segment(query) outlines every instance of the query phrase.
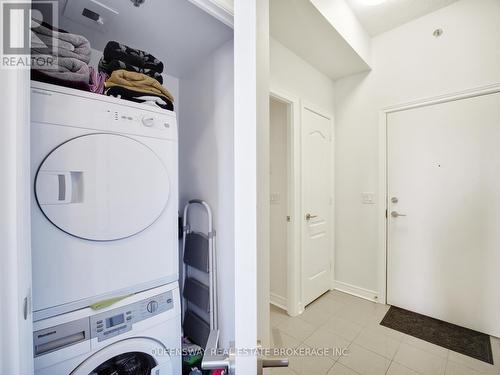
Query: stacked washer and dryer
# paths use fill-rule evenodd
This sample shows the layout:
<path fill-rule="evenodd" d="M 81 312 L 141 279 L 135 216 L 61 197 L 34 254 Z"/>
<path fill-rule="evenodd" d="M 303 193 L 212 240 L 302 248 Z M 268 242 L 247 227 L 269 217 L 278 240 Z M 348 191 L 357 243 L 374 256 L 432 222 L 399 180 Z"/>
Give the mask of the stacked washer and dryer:
<path fill-rule="evenodd" d="M 32 223 L 33 300 L 35 373 L 39 375 L 76 375 L 133 374 L 176 375 L 181 373 L 181 314 L 178 284 L 178 249 L 177 228 L 178 206 L 178 153 L 176 113 L 110 97 L 32 81 L 31 122 Z"/>

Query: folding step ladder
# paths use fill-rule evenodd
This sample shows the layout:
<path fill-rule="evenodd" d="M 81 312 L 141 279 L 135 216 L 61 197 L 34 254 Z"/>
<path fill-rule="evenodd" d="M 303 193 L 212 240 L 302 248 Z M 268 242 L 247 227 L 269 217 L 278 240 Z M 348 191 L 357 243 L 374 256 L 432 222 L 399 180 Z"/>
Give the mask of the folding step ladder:
<path fill-rule="evenodd" d="M 211 208 L 206 202 L 198 199 L 192 199 L 185 205 L 183 219 L 183 279 L 182 287 L 183 301 L 183 316 L 182 320 L 184 335 L 196 344 L 204 348 L 206 344 L 211 331 L 218 330 L 217 276 L 217 262 L 215 248 L 215 231 L 213 227 L 213 220 Z M 191 208 L 196 205 L 201 206 L 207 214 L 207 233 L 193 230 L 190 216 Z"/>

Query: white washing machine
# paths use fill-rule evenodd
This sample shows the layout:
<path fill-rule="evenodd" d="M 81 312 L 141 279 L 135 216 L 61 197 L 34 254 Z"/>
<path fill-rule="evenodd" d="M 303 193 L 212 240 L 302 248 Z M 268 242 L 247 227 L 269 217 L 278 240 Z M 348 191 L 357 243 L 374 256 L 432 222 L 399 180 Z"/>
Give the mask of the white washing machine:
<path fill-rule="evenodd" d="M 34 323 L 34 366 L 36 375 L 107 375 L 111 374 L 150 375 L 181 375 L 181 316 L 179 290 L 176 282 L 171 284 L 136 294 L 109 307 L 98 311 L 86 308 Z"/>
<path fill-rule="evenodd" d="M 178 280 L 178 153 L 176 113 L 119 99 L 32 81 L 31 100 L 31 170 L 33 187 L 32 200 L 32 238 L 33 300 L 34 320 L 46 318 L 169 283 Z"/>

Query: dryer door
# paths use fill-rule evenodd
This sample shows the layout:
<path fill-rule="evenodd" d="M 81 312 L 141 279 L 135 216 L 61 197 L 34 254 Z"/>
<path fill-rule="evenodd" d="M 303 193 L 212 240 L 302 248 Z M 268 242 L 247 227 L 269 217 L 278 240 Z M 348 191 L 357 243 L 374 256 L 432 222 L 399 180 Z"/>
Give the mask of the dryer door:
<path fill-rule="evenodd" d="M 117 240 L 137 234 L 153 224 L 161 214 L 168 202 L 170 187 L 167 169 L 157 155 L 146 145 L 132 138 L 115 134 L 91 134 L 72 139 L 53 150 L 45 159 L 40 166 L 35 179 L 35 193 L 37 201 L 46 218 L 64 232 L 83 239 L 101 241 Z"/>
<path fill-rule="evenodd" d="M 70 373 L 70 375 L 106 375 L 110 374 L 137 375 L 175 375 L 180 374 L 180 369 L 174 371 L 172 362 L 167 349 L 157 341 L 145 338 L 132 338 L 114 343 L 100 350 L 86 360 Z"/>

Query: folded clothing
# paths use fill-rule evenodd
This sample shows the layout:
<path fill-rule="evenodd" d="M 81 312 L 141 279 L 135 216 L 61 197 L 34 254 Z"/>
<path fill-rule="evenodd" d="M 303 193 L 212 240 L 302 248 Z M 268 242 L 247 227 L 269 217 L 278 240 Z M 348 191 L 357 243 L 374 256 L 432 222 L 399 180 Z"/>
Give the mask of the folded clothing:
<path fill-rule="evenodd" d="M 157 80 L 161 85 L 163 82 L 163 78 L 161 74 L 154 70 L 146 68 L 142 68 L 132 65 L 120 60 L 116 60 L 106 61 L 103 56 L 99 62 L 98 68 L 100 72 L 107 73 L 105 74 L 110 75 L 116 70 L 121 70 L 121 69 L 144 74 L 153 78 Z"/>
<path fill-rule="evenodd" d="M 47 74 L 47 71 L 35 70 L 31 69 L 31 80 L 38 81 L 57 85 L 71 88 L 86 91 L 90 91 L 89 85 L 87 82 L 76 80 L 66 79 L 61 76 L 58 76 L 54 74 L 50 75 Z"/>
<path fill-rule="evenodd" d="M 174 111 L 174 107 L 173 102 L 169 100 L 166 96 L 154 94 L 150 93 L 145 95 L 145 93 L 141 91 L 138 91 L 121 86 L 116 85 L 105 89 L 105 95 L 116 97 L 135 102 L 147 104 L 151 105 L 155 105 L 166 110 Z"/>
<path fill-rule="evenodd" d="M 103 57 L 106 62 L 117 60 L 121 61 L 126 64 L 134 66 L 143 69 L 149 69 L 158 73 L 162 73 L 164 66 L 162 62 L 152 55 L 144 51 L 132 48 L 114 41 L 108 41 L 103 52 Z"/>
<path fill-rule="evenodd" d="M 32 59 L 32 79 L 41 81 L 84 90 L 89 91 L 89 78 L 90 74 L 89 67 L 86 63 L 74 58 L 58 57 L 47 55 L 38 55 L 37 58 Z M 53 61 L 49 68 L 45 68 L 47 61 Z M 38 69 L 38 63 L 41 64 Z"/>
<path fill-rule="evenodd" d="M 149 95 L 150 94 L 165 96 L 169 101 L 174 102 L 174 99 L 171 93 L 156 80 L 144 74 L 129 71 L 121 69 L 122 70 L 113 71 L 111 75 L 105 83 L 105 87 L 108 88 L 115 86 L 119 86 Z"/>
<path fill-rule="evenodd" d="M 99 72 L 95 69 L 93 67 L 89 67 L 90 71 L 89 88 L 90 91 L 95 93 L 104 94 L 105 86 L 105 82 L 108 77 L 107 73 Z"/>
<path fill-rule="evenodd" d="M 32 20 L 31 25 L 31 51 L 32 55 L 31 78 L 35 80 L 88 91 L 90 90 L 89 83 L 90 72 L 88 64 L 90 60 L 91 51 L 89 42 L 84 36 L 69 33 L 55 28 L 47 24 Z M 52 55 L 46 55 L 47 47 L 53 47 Z"/>
<path fill-rule="evenodd" d="M 46 53 L 46 46 L 55 47 L 55 55 L 59 57 L 65 57 L 78 59 L 87 64 L 90 62 L 91 50 L 89 41 L 83 36 L 55 30 L 45 26 L 33 20 L 31 24 L 31 41 L 32 45 L 31 49 L 33 54 L 41 54 Z"/>

